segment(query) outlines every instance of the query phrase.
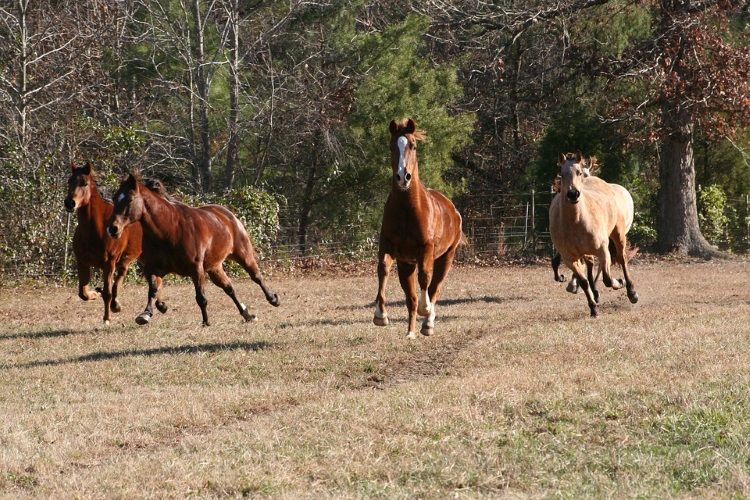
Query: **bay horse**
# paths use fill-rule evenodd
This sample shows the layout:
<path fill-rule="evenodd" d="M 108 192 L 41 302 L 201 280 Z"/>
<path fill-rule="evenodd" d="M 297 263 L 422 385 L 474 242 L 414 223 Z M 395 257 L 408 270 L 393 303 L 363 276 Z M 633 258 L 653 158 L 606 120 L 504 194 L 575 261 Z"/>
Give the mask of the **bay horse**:
<path fill-rule="evenodd" d="M 405 295 L 409 318 L 407 337 L 411 339 L 416 338 L 416 314 L 425 317 L 420 330 L 423 335 L 433 334 L 435 315 L 435 304 L 440 295 L 443 283 L 451 267 L 457 249 L 462 240 L 462 218 L 450 200 L 441 193 L 425 187 L 420 180 L 416 150 L 418 141 L 425 138 L 424 132 L 417 129 L 415 122 L 410 118 L 398 123 L 392 120 L 389 126 L 392 175 L 391 190 L 385 205 L 379 241 L 378 262 L 377 269 L 379 284 L 373 321 L 375 325 L 384 326 L 389 324 L 386 306 L 385 289 L 392 262 L 396 259 L 399 279 Z M 421 293 L 417 299 L 417 282 Z"/>
<path fill-rule="evenodd" d="M 68 212 L 77 214 L 78 223 L 73 238 L 73 249 L 78 271 L 78 296 L 85 301 L 95 300 L 99 296 L 97 292 L 90 290 L 91 266 L 100 269 L 103 275 L 103 285 L 101 292 L 104 304 L 104 323 L 109 324 L 112 312 L 120 312 L 121 306 L 117 297 L 129 265 L 141 255 L 142 241 L 142 230 L 139 223 L 128 228 L 119 240 L 114 240 L 108 237 L 105 230 L 106 223 L 113 211 L 113 204 L 103 198 L 97 188 L 93 167 L 88 161 L 83 167 L 72 165 L 64 205 Z M 167 311 L 167 306 L 161 300 L 157 300 L 157 308 L 163 313 Z"/>
<path fill-rule="evenodd" d="M 107 231 L 112 238 L 119 239 L 127 229 L 139 221 L 143 228 L 143 252 L 141 258 L 149 286 L 147 306 L 143 312 L 135 318 L 139 326 L 149 323 L 153 315 L 153 304 L 156 297 L 158 280 L 167 274 L 174 273 L 191 278 L 194 284 L 197 304 L 200 308 L 204 327 L 209 325 L 204 287 L 206 275 L 231 298 L 245 321 L 252 321 L 256 319 L 237 298 L 230 279 L 223 270 L 223 263 L 228 258 L 237 262 L 248 272 L 252 280 L 260 286 L 268 302 L 275 307 L 280 305 L 279 297 L 266 286 L 257 264 L 251 239 L 241 221 L 228 209 L 219 205 L 208 205 L 195 208 L 167 198 L 161 193 L 145 188 L 137 174 L 130 173 L 121 183 L 114 197 L 114 210 L 108 222 Z"/>
<path fill-rule="evenodd" d="M 632 199 L 626 189 L 616 184 L 610 184 L 596 177 L 583 177 L 584 160 L 580 152 L 576 154 L 560 154 L 561 182 L 561 193 L 552 200 L 550 207 L 550 231 L 553 242 L 566 266 L 571 269 L 585 292 L 592 317 L 596 317 L 596 301 L 589 282 L 584 274 L 584 257 L 596 256 L 599 261 L 599 270 L 602 275 L 605 286 L 617 289 L 622 288 L 622 282 L 611 279 L 611 268 L 610 239 L 615 248 L 617 260 L 623 270 L 628 297 L 632 304 L 638 302 L 638 296 L 628 270 L 628 251 L 626 234 L 632 219 Z"/>

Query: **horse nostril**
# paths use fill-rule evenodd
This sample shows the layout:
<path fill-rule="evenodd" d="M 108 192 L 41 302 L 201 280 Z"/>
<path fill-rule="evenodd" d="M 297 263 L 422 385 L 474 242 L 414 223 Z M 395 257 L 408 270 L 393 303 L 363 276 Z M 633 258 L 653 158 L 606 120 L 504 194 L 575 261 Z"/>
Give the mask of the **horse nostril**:
<path fill-rule="evenodd" d="M 405 178 L 406 181 L 410 181 L 412 177 L 413 176 L 409 173 L 406 173 Z"/>

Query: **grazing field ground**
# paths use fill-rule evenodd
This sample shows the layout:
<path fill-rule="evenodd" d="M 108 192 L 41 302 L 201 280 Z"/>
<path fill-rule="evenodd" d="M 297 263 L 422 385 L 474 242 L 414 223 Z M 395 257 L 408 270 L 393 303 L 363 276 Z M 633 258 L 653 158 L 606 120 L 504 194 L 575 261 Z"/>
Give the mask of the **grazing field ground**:
<path fill-rule="evenodd" d="M 142 328 L 132 321 L 145 303 L 145 287 L 129 285 L 123 293 L 123 311 L 109 327 L 101 327 L 101 303 L 81 303 L 73 287 L 32 290 L 20 288 L 0 290 L 0 494 L 7 495 L 92 497 L 262 495 L 295 496 L 413 496 L 482 495 L 709 496 L 750 495 L 750 262 L 727 261 L 702 263 L 643 263 L 632 266 L 641 301 L 631 306 L 623 292 L 603 291 L 599 319 L 590 319 L 583 296 L 567 294 L 547 267 L 457 268 L 448 279 L 433 337 L 406 341 L 406 311 L 394 271 L 389 287 L 391 325 L 380 329 L 371 324 L 377 277 L 287 278 L 272 275 L 268 281 L 283 299 L 277 310 L 266 304 L 259 289 L 249 280 L 236 281 L 239 296 L 261 319 L 245 325 L 228 298 L 216 287 L 208 287 L 210 326 L 202 329 L 192 287 L 167 283 L 165 297 L 171 309 Z"/>

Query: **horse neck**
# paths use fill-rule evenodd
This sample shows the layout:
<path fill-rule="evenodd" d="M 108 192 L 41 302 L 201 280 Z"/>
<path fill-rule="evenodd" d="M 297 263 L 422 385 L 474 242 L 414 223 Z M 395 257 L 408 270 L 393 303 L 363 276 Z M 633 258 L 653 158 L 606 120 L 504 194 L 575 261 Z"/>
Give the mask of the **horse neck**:
<path fill-rule="evenodd" d="M 90 193 L 88 202 L 77 210 L 78 224 L 92 228 L 100 234 L 104 236 L 104 226 L 109 214 L 107 209 L 109 205 L 101 196 L 95 182 L 92 178 L 89 189 Z"/>
<path fill-rule="evenodd" d="M 177 236 L 177 232 L 179 227 L 177 210 L 174 205 L 158 195 L 152 192 L 146 186 L 140 186 L 140 190 L 143 201 L 143 212 L 141 221 L 144 233 L 148 233 L 160 240 L 175 240 Z"/>
<path fill-rule="evenodd" d="M 419 210 L 425 202 L 426 194 L 426 190 L 420 181 L 417 168 L 415 169 L 412 175 L 412 181 L 410 187 L 407 191 L 403 191 L 398 188 L 395 179 L 392 184 L 392 195 L 399 203 L 403 208 L 411 210 Z"/>
<path fill-rule="evenodd" d="M 564 195 L 560 194 L 562 196 L 560 200 L 561 208 L 561 214 L 564 220 L 573 223 L 579 223 L 585 218 L 587 201 L 582 190 L 578 203 L 574 204 L 571 203 L 566 200 Z"/>

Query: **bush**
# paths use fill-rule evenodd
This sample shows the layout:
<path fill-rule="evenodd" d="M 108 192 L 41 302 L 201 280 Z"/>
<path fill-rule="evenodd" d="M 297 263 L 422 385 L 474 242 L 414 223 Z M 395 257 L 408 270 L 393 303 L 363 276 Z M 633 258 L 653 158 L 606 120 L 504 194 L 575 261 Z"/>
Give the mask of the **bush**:
<path fill-rule="evenodd" d="M 699 191 L 698 202 L 698 215 L 701 231 L 708 241 L 713 244 L 727 249 L 731 243 L 728 237 L 727 231 L 729 224 L 729 218 L 726 213 L 727 207 L 727 198 L 722 188 L 718 185 L 714 184 L 704 188 Z"/>

